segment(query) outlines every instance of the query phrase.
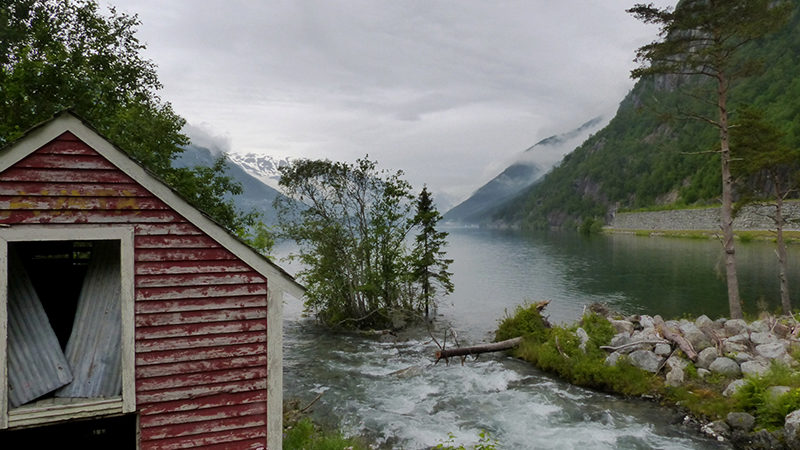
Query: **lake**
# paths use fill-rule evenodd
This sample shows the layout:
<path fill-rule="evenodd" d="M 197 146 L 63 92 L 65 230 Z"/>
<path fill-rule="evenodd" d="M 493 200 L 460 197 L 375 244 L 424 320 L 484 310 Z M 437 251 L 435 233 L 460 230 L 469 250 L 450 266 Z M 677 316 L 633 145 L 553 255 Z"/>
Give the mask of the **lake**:
<path fill-rule="evenodd" d="M 285 304 L 284 383 L 286 397 L 310 401 L 319 393 L 324 393 L 314 408 L 316 420 L 339 426 L 348 433 L 367 435 L 384 448 L 422 449 L 446 441 L 451 433 L 458 445 L 474 443 L 483 429 L 499 442 L 499 448 L 718 448 L 718 444 L 679 424 L 681 418 L 646 401 L 626 400 L 565 384 L 519 361 L 501 354 L 485 355 L 461 365 L 457 363 L 433 365 L 436 346 L 426 329 L 410 330 L 388 340 L 328 333 L 301 317 L 299 301 Z M 718 241 L 620 235 L 581 236 L 575 233 L 520 233 L 483 230 L 451 229 L 448 250 L 456 291 L 440 301 L 435 336 L 441 341 L 445 328 L 452 327 L 463 345 L 490 340 L 499 320 L 523 302 L 551 300 L 545 311 L 552 322 L 569 323 L 579 319 L 585 306 L 598 301 L 623 314 L 660 314 L 666 318 L 706 314 L 713 319 L 727 314 L 727 301 L 721 261 L 721 246 Z M 757 313 L 759 306 L 772 311 L 779 307 L 776 265 L 772 243 L 756 242 L 737 245 L 741 291 L 746 313 Z M 797 263 L 793 263 L 789 273 L 797 274 Z"/>

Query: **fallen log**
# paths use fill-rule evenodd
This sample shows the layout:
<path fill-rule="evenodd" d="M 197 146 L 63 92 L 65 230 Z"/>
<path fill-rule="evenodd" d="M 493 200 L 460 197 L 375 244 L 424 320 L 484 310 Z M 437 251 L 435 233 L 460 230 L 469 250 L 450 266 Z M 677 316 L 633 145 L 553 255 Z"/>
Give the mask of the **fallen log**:
<path fill-rule="evenodd" d="M 691 361 L 697 361 L 698 355 L 691 344 L 681 335 L 672 331 L 665 323 L 660 316 L 656 315 L 654 318 L 654 325 L 664 338 L 678 345 L 679 347 Z"/>
<path fill-rule="evenodd" d="M 507 350 L 516 347 L 522 340 L 522 336 L 494 343 L 482 344 L 473 346 L 439 350 L 435 354 L 437 363 L 440 359 L 459 356 L 477 355 L 477 354 Z"/>

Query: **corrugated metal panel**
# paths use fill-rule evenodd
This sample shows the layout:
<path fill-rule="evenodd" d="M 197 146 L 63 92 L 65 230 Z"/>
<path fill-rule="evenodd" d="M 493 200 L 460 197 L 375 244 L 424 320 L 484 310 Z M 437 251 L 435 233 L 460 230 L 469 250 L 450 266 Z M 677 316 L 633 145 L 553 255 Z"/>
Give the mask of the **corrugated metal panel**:
<path fill-rule="evenodd" d="M 8 352 L 9 402 L 12 407 L 20 406 L 67 384 L 72 380 L 72 375 L 57 338 L 49 322 L 44 309 L 26 272 L 20 259 L 10 247 L 8 275 L 9 279 L 8 306 Z"/>
<path fill-rule="evenodd" d="M 94 242 L 92 249 L 91 259 L 80 293 L 75 318 L 65 353 L 73 374 L 74 379 L 70 384 L 58 390 L 55 395 L 59 397 L 111 397 L 120 395 L 122 386 L 121 359 L 121 314 L 120 291 L 121 286 L 119 245 L 115 242 Z"/>

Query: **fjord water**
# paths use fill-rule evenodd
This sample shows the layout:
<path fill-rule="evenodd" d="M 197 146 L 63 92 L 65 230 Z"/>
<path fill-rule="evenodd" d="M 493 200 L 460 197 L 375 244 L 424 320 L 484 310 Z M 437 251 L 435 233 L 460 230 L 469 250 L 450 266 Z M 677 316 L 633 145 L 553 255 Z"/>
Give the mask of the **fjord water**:
<path fill-rule="evenodd" d="M 284 379 L 285 397 L 310 402 L 318 393 L 325 392 L 314 406 L 315 418 L 351 433 L 368 435 L 384 448 L 422 449 L 446 441 L 451 432 L 456 443 L 471 444 L 483 429 L 499 441 L 499 448 L 515 449 L 534 448 L 718 448 L 718 444 L 675 422 L 676 414 L 643 400 L 626 400 L 569 385 L 503 354 L 485 355 L 474 361 L 433 364 L 436 347 L 426 329 L 409 330 L 398 336 L 378 338 L 327 333 L 300 317 L 300 304 L 289 301 L 285 306 Z M 620 235 L 583 237 L 574 233 L 521 234 L 495 231 L 449 229 L 448 255 L 455 260 L 451 267 L 456 291 L 441 302 L 435 335 L 440 342 L 445 328 L 452 325 L 462 345 L 490 340 L 499 319 L 525 301 L 551 300 L 546 310 L 552 322 L 572 322 L 579 318 L 585 306 L 600 301 L 623 313 L 660 314 L 665 317 L 706 314 L 713 318 L 724 316 L 728 307 L 720 262 L 720 244 L 715 241 L 657 238 Z M 766 242 L 738 245 L 740 280 L 746 310 L 756 312 L 756 300 L 762 297 L 771 310 L 777 306 L 778 289 L 772 246 Z"/>

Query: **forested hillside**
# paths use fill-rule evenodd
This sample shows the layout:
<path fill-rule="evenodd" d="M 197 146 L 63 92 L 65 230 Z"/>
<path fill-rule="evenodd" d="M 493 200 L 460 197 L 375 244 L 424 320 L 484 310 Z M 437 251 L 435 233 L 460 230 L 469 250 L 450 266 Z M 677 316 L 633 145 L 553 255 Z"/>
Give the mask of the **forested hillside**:
<path fill-rule="evenodd" d="M 617 113 L 608 126 L 593 136 L 569 155 L 541 181 L 485 219 L 484 223 L 525 228 L 573 227 L 586 219 L 605 220 L 613 210 L 717 203 L 721 188 L 719 155 L 710 152 L 719 147 L 718 130 L 692 115 L 715 118 L 713 85 L 675 76 L 641 79 L 621 103 Z M 800 21 L 797 8 L 785 28 L 749 45 L 742 53 L 745 58 L 756 58 L 764 64 L 754 74 L 735 83 L 728 100 L 733 124 L 736 120 L 736 111 L 746 104 L 764 109 L 767 119 L 787 133 L 787 144 L 800 147 Z"/>

